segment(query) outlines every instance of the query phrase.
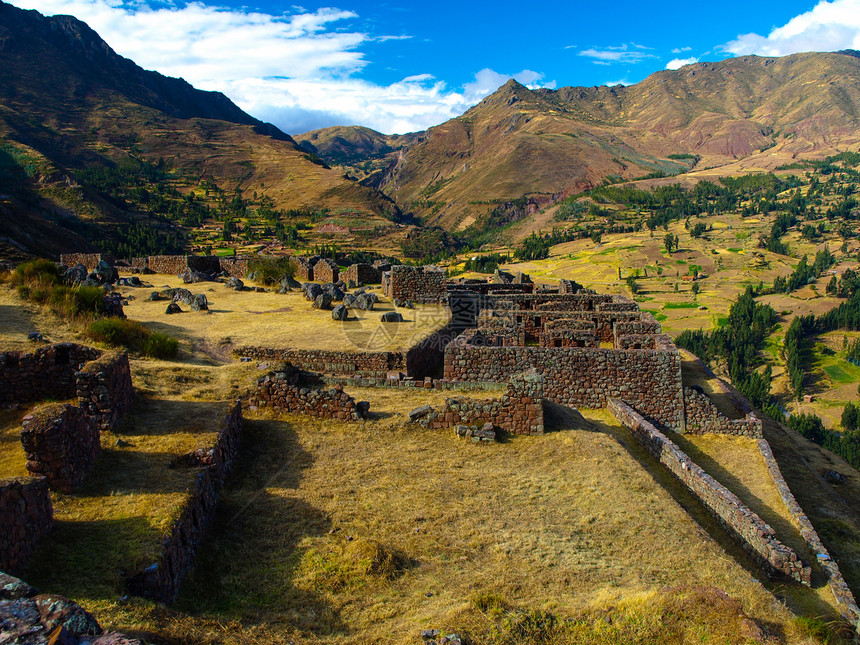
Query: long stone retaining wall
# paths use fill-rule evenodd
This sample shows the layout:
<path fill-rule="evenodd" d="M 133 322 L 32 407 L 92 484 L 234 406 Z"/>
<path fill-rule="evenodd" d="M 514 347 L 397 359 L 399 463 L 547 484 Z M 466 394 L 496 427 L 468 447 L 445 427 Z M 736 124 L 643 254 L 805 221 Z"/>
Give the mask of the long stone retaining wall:
<path fill-rule="evenodd" d="M 385 377 L 388 372 L 405 368 L 401 352 L 349 352 L 322 350 L 281 349 L 257 347 L 242 347 L 234 350 L 233 355 L 267 361 L 276 361 L 290 363 L 304 370 L 335 375 L 360 375 Z"/>
<path fill-rule="evenodd" d="M 215 445 L 203 456 L 198 455 L 188 461 L 189 465 L 207 464 L 198 474 L 189 493 L 187 502 L 162 542 L 161 553 L 157 561 L 127 578 L 126 585 L 129 593 L 168 604 L 175 601 L 184 578 L 191 569 L 199 546 L 210 528 L 215 515 L 218 498 L 224 482 L 231 470 L 237 453 L 242 425 L 241 402 L 236 402 L 222 424 Z"/>
<path fill-rule="evenodd" d="M 431 408 L 417 421 L 423 426 L 434 429 L 446 428 L 461 424 L 483 424 L 488 422 L 513 434 L 528 435 L 544 434 L 543 388 L 545 380 L 534 370 L 513 376 L 507 390 L 500 399 L 477 400 L 465 398 L 453 398 L 447 399 L 442 409 L 437 412 Z"/>
<path fill-rule="evenodd" d="M 86 363 L 99 357 L 101 351 L 72 343 L 60 343 L 40 348 L 33 353 L 13 352 L 0 353 L 0 406 L 6 407 L 12 405 L 48 399 L 70 399 L 76 395 L 76 373 Z"/>
<path fill-rule="evenodd" d="M 51 489 L 68 493 L 81 484 L 85 476 L 93 466 L 101 451 L 99 425 L 96 418 L 88 415 L 81 408 L 61 403 L 42 405 L 23 419 L 21 439 L 27 459 L 27 468 L 31 473 L 45 477 Z"/>
<path fill-rule="evenodd" d="M 746 436 L 759 439 L 763 437 L 761 421 L 751 412 L 742 419 L 730 419 L 722 414 L 706 394 L 690 387 L 684 387 L 686 427 L 685 432 L 689 434 L 703 434 L 708 433 Z"/>
<path fill-rule="evenodd" d="M 27 563 L 32 552 L 50 530 L 53 523 L 53 512 L 48 483 L 44 477 L 23 477 L 10 479 L 0 480 L 0 570 L 15 574 L 20 572 Z"/>
<path fill-rule="evenodd" d="M 777 539 L 774 530 L 756 514 L 743 504 L 739 498 L 709 475 L 673 442 L 635 410 L 623 401 L 613 398 L 609 402 L 609 409 L 619 422 L 623 424 L 647 450 L 690 490 L 693 495 L 709 510 L 726 529 L 768 572 L 786 576 L 808 586 L 811 581 L 811 569 L 802 562 L 795 552 Z"/>
<path fill-rule="evenodd" d="M 823 571 L 843 617 L 855 624 L 856 631 L 860 634 L 860 608 L 845 580 L 836 561 L 832 558 L 803 510 L 792 493 L 780 470 L 769 443 L 764 438 L 759 438 L 756 443 L 771 477 L 785 505 L 788 509 L 801 534 L 812 552 L 816 554 L 816 558 Z"/>
<path fill-rule="evenodd" d="M 609 398 L 622 398 L 630 402 L 649 417 L 668 427 L 684 431 L 684 405 L 680 355 L 668 337 L 657 336 L 659 344 L 656 350 L 622 350 L 599 348 L 479 347 L 468 344 L 460 337 L 446 347 L 444 377 L 450 380 L 495 382 L 506 383 L 514 374 L 534 367 L 544 378 L 544 397 L 561 404 L 594 408 L 606 407 Z"/>
<path fill-rule="evenodd" d="M 95 269 L 99 262 L 103 260 L 109 264 L 114 264 L 114 260 L 111 256 L 97 253 L 90 254 L 80 253 L 60 254 L 60 263 L 70 267 L 78 265 L 84 265 L 89 272 Z"/>

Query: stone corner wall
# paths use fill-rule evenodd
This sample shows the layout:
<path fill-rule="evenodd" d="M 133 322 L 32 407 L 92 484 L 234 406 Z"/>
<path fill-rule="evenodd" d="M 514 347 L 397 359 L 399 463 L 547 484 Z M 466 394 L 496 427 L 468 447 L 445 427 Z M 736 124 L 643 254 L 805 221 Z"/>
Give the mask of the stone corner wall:
<path fill-rule="evenodd" d="M 224 482 L 232 469 L 238 449 L 243 420 L 241 400 L 231 406 L 220 427 L 215 444 L 200 455 L 198 450 L 186 463 L 192 466 L 204 464 L 189 491 L 187 502 L 163 540 L 161 553 L 157 561 L 127 578 L 126 586 L 129 593 L 168 604 L 174 602 L 185 577 L 193 565 L 197 550 L 208 532 L 214 519 L 219 495 Z"/>
<path fill-rule="evenodd" d="M 534 369 L 511 377 L 506 393 L 499 399 L 478 400 L 460 397 L 446 399 L 445 404 L 440 411 L 430 410 L 418 420 L 419 424 L 431 429 L 441 429 L 463 424 L 483 424 L 488 422 L 513 434 L 526 435 L 544 434 L 543 379 Z"/>
<path fill-rule="evenodd" d="M 129 410 L 134 396 L 134 391 L 131 378 L 130 366 L 127 351 L 107 351 L 100 357 L 84 365 L 76 374 L 76 392 L 79 405 L 87 415 L 93 417 L 101 430 L 113 430 Z"/>
<path fill-rule="evenodd" d="M 382 272 L 377 268 L 370 264 L 362 263 L 357 263 L 349 266 L 343 273 L 341 277 L 345 280 L 352 280 L 361 285 L 381 283 L 382 277 Z"/>
<path fill-rule="evenodd" d="M 80 408 L 64 403 L 52 403 L 37 408 L 22 420 L 21 440 L 27 459 L 27 468 L 31 473 L 45 477 L 51 489 L 68 493 L 81 484 L 85 476 L 93 466 L 101 451 L 99 426 L 97 420 Z"/>
<path fill-rule="evenodd" d="M 313 274 L 316 281 L 327 283 L 333 283 L 338 282 L 339 278 L 340 270 L 338 266 L 334 261 L 327 259 L 322 259 L 313 266 Z"/>
<path fill-rule="evenodd" d="M 739 498 L 709 475 L 673 442 L 635 410 L 623 401 L 614 398 L 609 400 L 609 410 L 621 424 L 625 426 L 653 457 L 661 463 L 705 506 L 736 541 L 770 573 L 786 577 L 805 585 L 811 585 L 811 568 L 805 565 L 793 550 L 781 543 L 777 538 L 773 529 L 756 514 L 743 504 Z"/>
<path fill-rule="evenodd" d="M 48 483 L 44 477 L 23 477 L 0 480 L 0 539 L 0 570 L 14 574 L 21 572 L 35 549 L 51 528 L 53 523 L 53 512 Z"/>
<path fill-rule="evenodd" d="M 328 388 L 310 388 L 301 384 L 299 370 L 288 364 L 283 371 L 271 373 L 259 379 L 254 390 L 248 395 L 247 404 L 249 408 L 268 408 L 278 411 L 289 412 L 330 419 L 349 421 L 362 419 L 366 410 L 362 410 L 353 397 L 344 391 L 341 384 Z"/>
<path fill-rule="evenodd" d="M 61 254 L 59 258 L 60 264 L 68 266 L 84 265 L 88 271 L 94 270 L 99 262 L 103 260 L 110 264 L 114 264 L 114 260 L 111 256 L 97 253 L 68 253 L 66 254 Z"/>
<path fill-rule="evenodd" d="M 684 390 L 685 408 L 685 432 L 689 434 L 701 434 L 710 433 L 752 437 L 758 439 L 762 439 L 762 422 L 752 413 L 748 413 L 744 419 L 730 419 L 723 415 L 707 395 L 695 388 L 685 386 Z"/>
<path fill-rule="evenodd" d="M 58 343 L 40 348 L 31 353 L 15 352 L 0 353 L 0 407 L 49 399 L 69 399 L 75 397 L 75 373 L 86 363 L 99 357 L 102 351 L 73 343 Z"/>

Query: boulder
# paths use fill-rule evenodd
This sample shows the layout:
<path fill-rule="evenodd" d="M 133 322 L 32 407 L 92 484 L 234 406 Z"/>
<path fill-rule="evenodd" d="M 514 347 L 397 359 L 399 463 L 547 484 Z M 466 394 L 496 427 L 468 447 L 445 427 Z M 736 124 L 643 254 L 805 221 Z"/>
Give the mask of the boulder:
<path fill-rule="evenodd" d="M 86 267 L 82 264 L 78 264 L 67 269 L 64 274 L 63 277 L 64 282 L 73 286 L 80 284 L 87 280 L 88 274 Z"/>
<path fill-rule="evenodd" d="M 349 315 L 348 308 L 343 304 L 339 304 L 332 309 L 332 319 L 338 321 L 346 321 Z"/>
<path fill-rule="evenodd" d="M 325 291 L 331 296 L 333 302 L 341 302 L 345 295 L 343 291 L 334 284 Z"/>
<path fill-rule="evenodd" d="M 403 322 L 403 316 L 398 312 L 390 311 L 392 312 L 386 312 L 382 314 L 381 318 L 381 322 Z"/>
<path fill-rule="evenodd" d="M 369 412 L 370 407 L 370 403 L 367 401 L 360 401 L 356 403 L 356 412 L 360 418 L 365 418 Z"/>
<path fill-rule="evenodd" d="M 192 311 L 208 311 L 208 302 L 207 298 L 205 294 L 195 294 L 193 298 L 190 306 Z"/>
<path fill-rule="evenodd" d="M 323 290 L 321 286 L 314 283 L 310 283 L 304 290 L 306 299 L 310 301 L 315 301 L 317 297 L 323 294 Z"/>
<path fill-rule="evenodd" d="M 189 290 L 182 288 L 168 290 L 168 294 L 170 294 L 174 302 L 180 302 L 187 305 L 191 305 L 193 301 L 194 297 L 192 293 Z"/>
<path fill-rule="evenodd" d="M 195 270 L 187 266 L 178 276 L 185 284 L 198 283 L 211 280 L 211 276 Z"/>
<path fill-rule="evenodd" d="M 325 310 L 330 308 L 332 300 L 331 297 L 328 293 L 321 293 L 315 298 L 312 306 L 317 309 Z"/>
<path fill-rule="evenodd" d="M 0 572 L 0 599 L 9 600 L 31 597 L 39 593 L 37 589 L 17 578 L 1 571 Z"/>
<path fill-rule="evenodd" d="M 362 293 L 355 298 L 354 305 L 356 308 L 369 311 L 373 310 L 374 306 L 378 299 L 376 295 L 371 293 Z"/>
<path fill-rule="evenodd" d="M 179 305 L 175 302 L 171 302 L 167 307 L 165 313 L 168 314 L 182 313 L 182 310 Z"/>
<path fill-rule="evenodd" d="M 225 283 L 227 287 L 235 290 L 240 291 L 244 289 L 245 285 L 243 281 L 236 277 L 230 277 Z"/>
<path fill-rule="evenodd" d="M 148 300 L 151 301 L 158 301 L 162 299 L 161 295 L 158 291 L 154 291 L 150 293 Z"/>
<path fill-rule="evenodd" d="M 92 273 L 96 275 L 99 282 L 104 284 L 114 282 L 118 279 L 118 273 L 117 269 L 109 264 L 104 260 L 100 260 Z"/>
<path fill-rule="evenodd" d="M 343 304 L 347 306 L 348 307 L 353 307 L 356 299 L 356 296 L 355 296 L 351 294 L 345 294 L 343 300 Z"/>
<path fill-rule="evenodd" d="M 414 422 L 430 413 L 432 409 L 430 405 L 423 405 L 414 409 L 408 413 L 409 420 Z"/>
<path fill-rule="evenodd" d="M 350 290 L 357 288 L 359 286 L 357 282 L 353 279 L 349 279 L 346 283 L 346 288 Z"/>

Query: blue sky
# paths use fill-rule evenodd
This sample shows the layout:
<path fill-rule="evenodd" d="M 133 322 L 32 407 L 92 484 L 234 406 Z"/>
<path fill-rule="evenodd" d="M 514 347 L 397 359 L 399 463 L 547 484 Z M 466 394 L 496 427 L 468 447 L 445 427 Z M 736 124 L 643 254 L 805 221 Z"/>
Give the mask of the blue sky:
<path fill-rule="evenodd" d="M 679 3 L 468 2 L 445 0 L 417 3 L 349 0 L 293 5 L 270 2 L 247 5 L 231 0 L 186 3 L 130 0 L 11 0 L 12 4 L 47 14 L 69 13 L 88 23 L 117 51 L 146 68 L 184 78 L 201 89 L 222 91 L 248 112 L 293 134 L 330 125 L 364 125 L 389 133 L 420 130 L 462 113 L 512 77 L 530 87 L 635 83 L 656 71 L 696 61 L 711 61 L 744 54 L 783 55 L 801 51 L 827 51 L 860 47 L 860 0 Z"/>

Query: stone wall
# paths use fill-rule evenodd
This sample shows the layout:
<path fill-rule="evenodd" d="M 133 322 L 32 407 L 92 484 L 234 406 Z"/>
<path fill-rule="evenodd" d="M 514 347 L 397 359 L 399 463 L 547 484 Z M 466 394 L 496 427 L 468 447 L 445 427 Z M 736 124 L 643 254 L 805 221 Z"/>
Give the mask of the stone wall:
<path fill-rule="evenodd" d="M 781 472 L 768 442 L 761 437 L 756 443 L 771 477 L 801 534 L 823 570 L 840 611 L 843 617 L 854 624 L 858 633 L 860 633 L 860 609 L 854 596 L 843 577 L 837 563 L 830 555 L 807 516 L 790 490 Z"/>
<path fill-rule="evenodd" d="M 323 258 L 314 265 L 313 270 L 314 280 L 325 283 L 334 283 L 339 281 L 339 267 L 333 260 Z"/>
<path fill-rule="evenodd" d="M 416 267 L 401 265 L 394 265 L 391 269 L 387 295 L 391 298 L 413 302 L 431 304 L 444 302 L 447 293 L 446 276 L 445 271 L 434 266 Z"/>
<path fill-rule="evenodd" d="M 451 427 L 462 424 L 469 425 L 482 425 L 488 422 L 513 434 L 528 435 L 544 434 L 543 394 L 544 380 L 535 369 L 511 377 L 507 391 L 500 399 L 478 400 L 460 397 L 447 399 L 442 409 L 438 411 L 430 410 L 417 421 L 422 425 L 434 429 Z"/>
<path fill-rule="evenodd" d="M 48 482 L 44 477 L 23 477 L 10 479 L 0 480 L 0 558 L 0 570 L 15 574 L 22 571 L 36 547 L 50 530 L 53 523 L 53 513 Z"/>
<path fill-rule="evenodd" d="M 692 459 L 641 415 L 623 401 L 614 398 L 609 401 L 609 409 L 619 422 L 623 424 L 647 450 L 690 490 L 693 495 L 707 508 L 736 540 L 770 573 L 784 576 L 806 585 L 810 585 L 811 569 L 802 562 L 794 551 L 780 542 L 776 537 L 774 530 L 757 515 L 742 503 L 739 498 L 699 467 Z"/>
<path fill-rule="evenodd" d="M 28 471 L 46 478 L 51 489 L 68 493 L 81 484 L 85 476 L 93 466 L 101 451 L 99 426 L 96 419 L 87 415 L 81 408 L 61 403 L 53 403 L 38 407 L 22 420 L 21 440 L 26 454 Z"/>
<path fill-rule="evenodd" d="M 343 272 L 342 279 L 347 281 L 351 280 L 360 285 L 373 284 L 380 283 L 382 278 L 381 271 L 377 268 L 369 264 L 363 263 L 357 263 L 351 265 Z"/>
<path fill-rule="evenodd" d="M 615 348 L 623 350 L 649 349 L 653 350 L 656 346 L 656 335 L 636 334 L 615 335 L 614 344 Z"/>
<path fill-rule="evenodd" d="M 685 387 L 684 392 L 685 403 L 686 433 L 691 434 L 701 434 L 710 433 L 746 436 L 759 439 L 763 437 L 762 430 L 762 422 L 752 413 L 748 413 L 744 419 L 730 419 L 722 414 L 706 394 L 695 388 Z"/>
<path fill-rule="evenodd" d="M 343 386 L 337 385 L 327 388 L 313 389 L 302 384 L 299 370 L 288 364 L 283 371 L 271 373 L 259 379 L 255 389 L 248 396 L 247 405 L 251 408 L 269 408 L 273 410 L 309 415 L 328 419 L 357 420 L 363 418 L 367 408 L 361 408 L 350 395 L 343 391 Z"/>
<path fill-rule="evenodd" d="M 314 267 L 308 259 L 300 256 L 294 256 L 290 259 L 295 269 L 294 278 L 298 281 L 314 281 Z"/>
<path fill-rule="evenodd" d="M 380 376 L 384 377 L 389 371 L 405 369 L 403 354 L 399 352 L 354 352 L 319 350 L 281 349 L 254 347 L 242 347 L 234 350 L 235 356 L 252 358 L 258 360 L 283 362 L 290 363 L 301 369 L 326 374 Z"/>
<path fill-rule="evenodd" d="M 670 428 L 683 430 L 684 410 L 680 354 L 667 336 L 657 336 L 658 344 L 656 350 L 622 350 L 598 348 L 483 347 L 467 344 L 465 337 L 460 337 L 446 347 L 444 377 L 451 380 L 506 383 L 514 374 L 535 367 L 545 380 L 544 397 L 560 404 L 596 408 L 605 407 L 610 398 L 624 398 L 651 418 Z"/>
<path fill-rule="evenodd" d="M 112 265 L 114 261 L 112 257 L 108 255 L 98 254 L 70 253 L 60 255 L 60 263 L 70 267 L 75 266 L 80 264 L 85 266 L 89 272 L 94 270 L 98 263 L 103 260 Z"/>
<path fill-rule="evenodd" d="M 243 278 L 247 275 L 248 271 L 249 258 L 245 257 L 232 257 L 228 256 L 219 258 L 220 267 L 220 271 L 228 273 L 232 277 Z"/>
<path fill-rule="evenodd" d="M 188 499 L 179 516 L 163 539 L 161 553 L 157 561 L 128 577 L 126 583 L 129 593 L 168 604 L 175 601 L 182 583 L 193 564 L 197 550 L 208 532 L 214 518 L 221 489 L 232 468 L 237 453 L 242 425 L 241 403 L 237 402 L 230 410 L 219 430 L 215 445 L 207 451 L 202 461 L 207 464 L 198 474 L 189 492 Z M 190 466 L 200 462 L 191 461 Z"/>
<path fill-rule="evenodd" d="M 0 406 L 4 407 L 46 399 L 70 399 L 76 395 L 76 372 L 87 362 L 95 359 L 102 353 L 98 350 L 72 343 L 60 343 L 43 347 L 32 353 L 8 352 L 0 354 Z"/>
<path fill-rule="evenodd" d="M 78 404 L 86 414 L 94 418 L 98 427 L 102 430 L 113 430 L 130 408 L 134 394 L 127 351 L 107 351 L 100 357 L 87 363 L 75 375 Z"/>
<path fill-rule="evenodd" d="M 423 378 L 441 372 L 444 362 L 444 354 L 446 346 L 455 339 L 463 329 L 453 323 L 450 323 L 441 329 L 429 335 L 408 350 L 401 364 L 408 375 L 414 378 Z"/>
<path fill-rule="evenodd" d="M 641 312 L 639 319 L 627 319 L 617 320 L 613 326 L 613 332 L 615 337 L 632 334 L 641 335 L 652 335 L 662 333 L 661 325 L 656 321 L 650 313 L 645 312 Z"/>

